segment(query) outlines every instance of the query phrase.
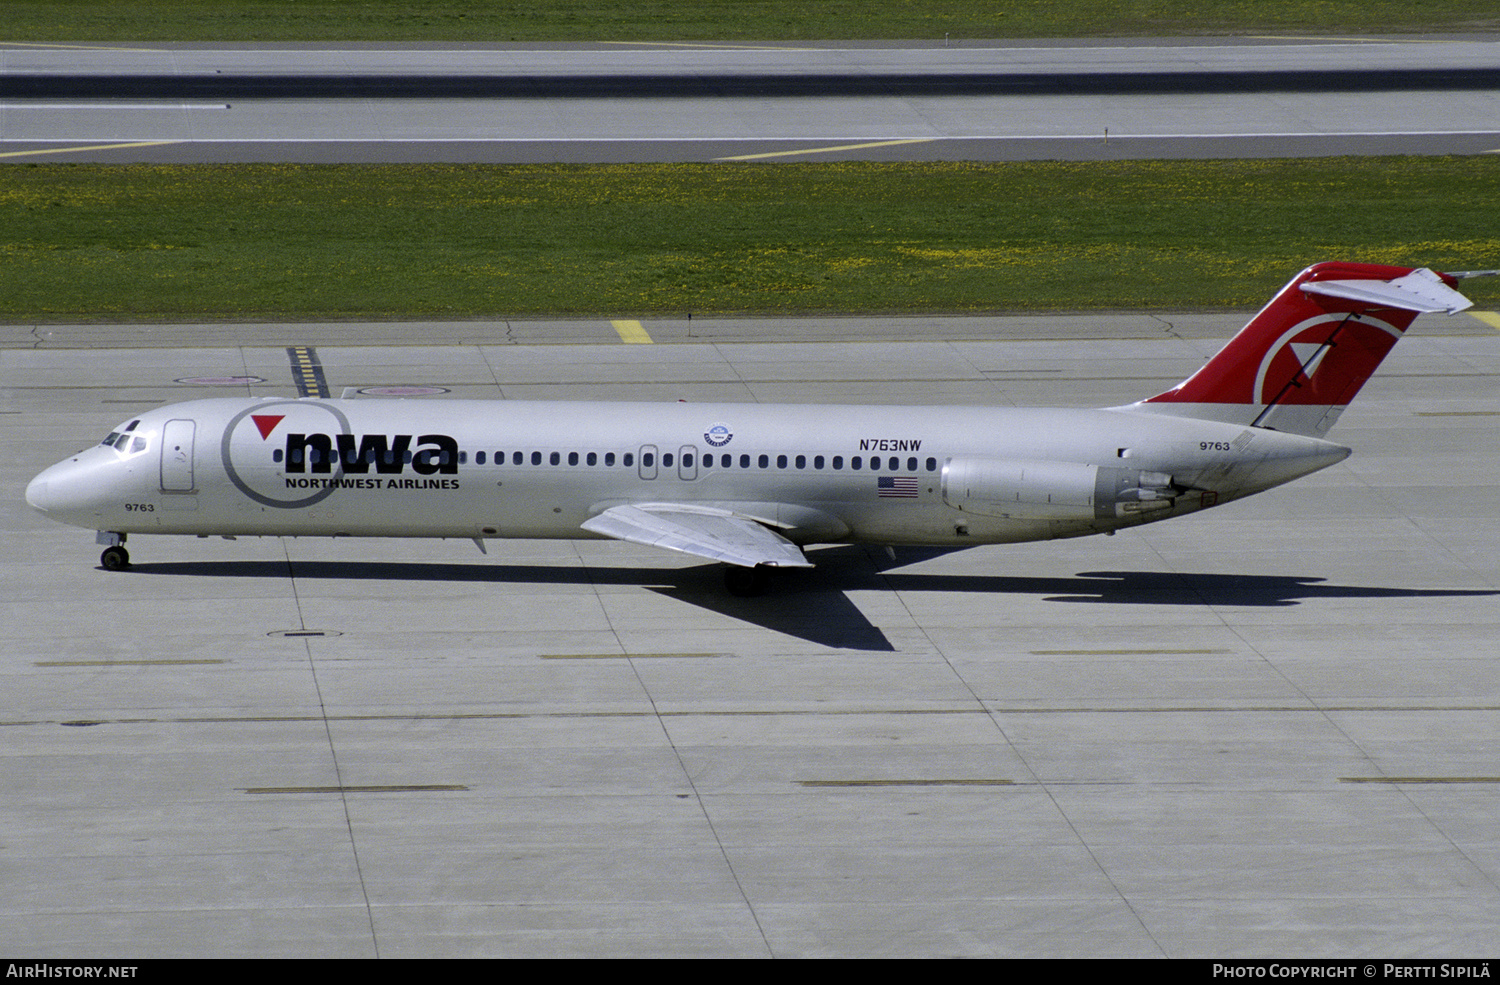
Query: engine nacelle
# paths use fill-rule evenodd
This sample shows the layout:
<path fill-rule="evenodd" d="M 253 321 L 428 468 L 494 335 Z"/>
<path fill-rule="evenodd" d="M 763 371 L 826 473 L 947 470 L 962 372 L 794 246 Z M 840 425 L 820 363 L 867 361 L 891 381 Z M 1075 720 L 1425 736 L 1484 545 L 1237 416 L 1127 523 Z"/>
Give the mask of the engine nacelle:
<path fill-rule="evenodd" d="M 1078 520 L 1112 518 L 1170 508 L 1176 495 L 1170 474 L 1066 462 L 1009 460 L 982 458 L 958 458 L 947 461 L 942 472 L 942 497 L 949 506 L 968 513 L 1026 520 Z"/>

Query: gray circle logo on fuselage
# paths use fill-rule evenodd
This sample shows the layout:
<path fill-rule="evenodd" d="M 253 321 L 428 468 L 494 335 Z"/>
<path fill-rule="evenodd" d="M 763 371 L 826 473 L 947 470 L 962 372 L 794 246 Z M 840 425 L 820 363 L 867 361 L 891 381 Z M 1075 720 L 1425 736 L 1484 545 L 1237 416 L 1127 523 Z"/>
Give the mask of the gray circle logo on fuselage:
<path fill-rule="evenodd" d="M 284 474 L 285 462 L 278 469 L 271 456 L 272 436 L 294 429 L 304 433 L 318 431 L 335 434 L 353 434 L 350 422 L 343 412 L 328 404 L 290 399 L 257 403 L 236 414 L 226 425 L 221 442 L 221 459 L 227 475 L 234 486 L 252 500 L 265 506 L 286 509 L 304 508 L 317 504 L 332 495 L 344 473 L 342 460 L 335 457 L 333 467 L 323 483 L 308 494 L 289 498 L 286 494 L 307 491 L 291 488 Z M 319 411 L 333 420 L 325 422 L 314 419 L 306 411 Z M 276 408 L 295 408 L 295 413 L 277 413 Z M 235 460 L 236 453 L 242 459 L 237 467 Z"/>

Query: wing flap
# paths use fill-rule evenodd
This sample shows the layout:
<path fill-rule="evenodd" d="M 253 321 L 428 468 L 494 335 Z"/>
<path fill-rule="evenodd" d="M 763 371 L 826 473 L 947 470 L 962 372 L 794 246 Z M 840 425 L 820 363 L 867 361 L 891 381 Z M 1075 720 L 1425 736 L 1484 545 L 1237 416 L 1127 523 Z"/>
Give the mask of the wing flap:
<path fill-rule="evenodd" d="M 642 504 L 610 507 L 581 525 L 583 529 L 608 537 L 649 546 L 661 547 L 745 567 L 764 565 L 783 567 L 812 567 L 799 547 L 759 522 L 724 511 L 670 504 Z"/>

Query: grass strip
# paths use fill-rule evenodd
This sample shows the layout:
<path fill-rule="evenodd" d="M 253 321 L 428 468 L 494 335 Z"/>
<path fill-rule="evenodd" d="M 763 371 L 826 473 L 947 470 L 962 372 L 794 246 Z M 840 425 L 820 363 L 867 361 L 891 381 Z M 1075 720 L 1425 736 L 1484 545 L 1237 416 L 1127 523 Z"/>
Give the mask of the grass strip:
<path fill-rule="evenodd" d="M 41 43 L 159 41 L 212 42 L 259 41 L 513 42 L 647 42 L 922 39 L 956 39 L 1223 34 L 1282 32 L 1333 34 L 1453 32 L 1500 29 L 1493 0 L 1177 0 L 1092 0 L 1086 4 L 1047 0 L 905 0 L 881 4 L 857 0 L 694 0 L 534 0 L 525 4 L 506 0 L 362 0 L 358 4 L 342 0 L 6 0 L 0 41 Z"/>
<path fill-rule="evenodd" d="M 0 169 L 0 318 L 6 321 L 433 318 L 760 313 L 832 313 L 1144 309 L 1241 309 L 1258 305 L 1298 269 L 1320 259 L 1342 259 L 1464 269 L 1500 266 L 1500 159 L 1473 156 L 1085 163 L 874 163 L 574 165 L 13 165 Z M 1481 307 L 1500 292 L 1492 279 L 1465 286 Z"/>

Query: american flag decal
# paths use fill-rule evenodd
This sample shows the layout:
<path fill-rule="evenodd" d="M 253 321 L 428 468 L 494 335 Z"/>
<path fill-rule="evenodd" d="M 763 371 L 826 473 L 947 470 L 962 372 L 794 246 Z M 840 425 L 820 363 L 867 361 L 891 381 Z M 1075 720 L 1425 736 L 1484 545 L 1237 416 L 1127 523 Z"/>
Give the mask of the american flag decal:
<path fill-rule="evenodd" d="M 878 476 L 877 481 L 877 494 L 879 498 L 918 498 L 918 478 L 910 476 Z"/>

